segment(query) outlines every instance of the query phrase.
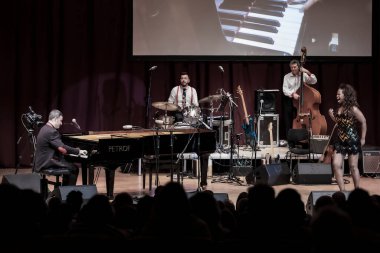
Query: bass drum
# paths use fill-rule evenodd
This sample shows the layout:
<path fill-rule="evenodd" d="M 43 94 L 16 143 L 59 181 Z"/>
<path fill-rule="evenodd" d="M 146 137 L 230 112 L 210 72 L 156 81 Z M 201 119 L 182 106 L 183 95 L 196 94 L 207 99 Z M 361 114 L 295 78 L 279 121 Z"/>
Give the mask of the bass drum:
<path fill-rule="evenodd" d="M 198 124 L 201 119 L 201 108 L 193 105 L 191 106 L 185 107 L 182 111 L 183 117 L 183 121 L 186 123 L 193 125 Z"/>

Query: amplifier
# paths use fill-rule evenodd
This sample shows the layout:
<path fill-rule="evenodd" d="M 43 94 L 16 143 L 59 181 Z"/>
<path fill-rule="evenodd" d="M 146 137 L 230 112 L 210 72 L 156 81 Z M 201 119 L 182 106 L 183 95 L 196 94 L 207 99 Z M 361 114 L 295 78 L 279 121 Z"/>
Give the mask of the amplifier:
<path fill-rule="evenodd" d="M 325 148 L 328 143 L 329 137 L 329 135 L 312 135 L 310 141 L 310 149 L 311 153 L 322 154 Z"/>
<path fill-rule="evenodd" d="M 271 127 L 272 131 L 273 143 L 273 147 L 278 147 L 279 145 L 279 114 L 262 114 L 258 119 L 258 145 L 261 147 L 271 147 L 270 138 L 270 133 L 269 129 L 270 127 L 270 123 L 272 123 Z"/>
<path fill-rule="evenodd" d="M 363 173 L 380 173 L 380 150 L 375 150 L 377 151 L 363 151 L 362 153 L 363 169 Z"/>

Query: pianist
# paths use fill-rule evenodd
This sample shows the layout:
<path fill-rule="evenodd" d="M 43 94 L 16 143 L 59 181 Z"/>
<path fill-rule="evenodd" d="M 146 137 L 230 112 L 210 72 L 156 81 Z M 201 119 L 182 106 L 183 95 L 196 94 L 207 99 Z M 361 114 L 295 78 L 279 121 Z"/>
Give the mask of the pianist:
<path fill-rule="evenodd" d="M 71 173 L 63 176 L 62 185 L 76 185 L 77 178 L 79 170 L 76 165 L 65 160 L 64 155 L 67 154 L 71 154 L 78 155 L 82 156 L 87 154 L 87 150 L 81 150 L 78 148 L 74 148 L 64 144 L 61 139 L 61 136 L 58 130 L 62 125 L 63 115 L 61 111 L 54 109 L 49 114 L 48 122 L 41 128 L 38 134 L 37 138 L 35 154 L 34 167 L 34 172 L 43 172 L 43 170 L 55 168 L 59 169 L 61 168 L 68 169 Z"/>

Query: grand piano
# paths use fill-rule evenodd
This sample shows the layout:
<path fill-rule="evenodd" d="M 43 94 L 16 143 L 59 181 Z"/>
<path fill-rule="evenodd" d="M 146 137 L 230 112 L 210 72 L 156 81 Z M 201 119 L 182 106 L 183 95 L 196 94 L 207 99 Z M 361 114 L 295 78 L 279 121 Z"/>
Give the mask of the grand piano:
<path fill-rule="evenodd" d="M 62 137 L 63 141 L 72 146 L 79 147 L 87 150 L 89 154 L 87 158 L 70 158 L 74 162 L 80 162 L 82 165 L 82 174 L 83 184 L 92 184 L 94 180 L 93 175 L 93 166 L 99 166 L 105 168 L 106 180 L 106 186 L 107 196 L 113 198 L 115 173 L 116 168 L 130 161 L 148 156 L 174 155 L 183 152 L 195 152 L 199 154 L 214 152 L 216 147 L 216 136 L 215 131 L 204 129 L 198 129 L 192 128 L 190 129 L 144 129 L 138 130 L 89 132 L 88 134 L 74 135 L 67 134 Z"/>

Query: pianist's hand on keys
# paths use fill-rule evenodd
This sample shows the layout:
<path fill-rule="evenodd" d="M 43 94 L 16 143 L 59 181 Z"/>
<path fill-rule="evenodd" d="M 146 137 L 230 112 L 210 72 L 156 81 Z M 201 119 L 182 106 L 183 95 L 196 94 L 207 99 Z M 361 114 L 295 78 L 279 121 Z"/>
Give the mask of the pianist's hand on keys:
<path fill-rule="evenodd" d="M 88 158 L 87 153 L 88 153 L 87 150 L 80 150 L 78 155 L 74 154 L 69 154 L 70 156 L 77 157 L 86 158 L 84 159 Z"/>
<path fill-rule="evenodd" d="M 80 150 L 79 152 L 79 156 L 82 157 L 88 156 L 87 155 L 87 150 Z"/>

